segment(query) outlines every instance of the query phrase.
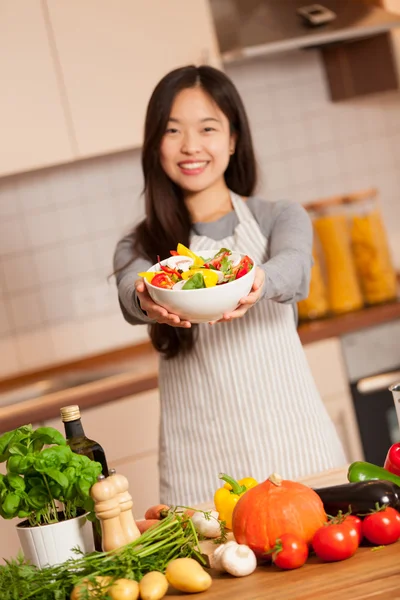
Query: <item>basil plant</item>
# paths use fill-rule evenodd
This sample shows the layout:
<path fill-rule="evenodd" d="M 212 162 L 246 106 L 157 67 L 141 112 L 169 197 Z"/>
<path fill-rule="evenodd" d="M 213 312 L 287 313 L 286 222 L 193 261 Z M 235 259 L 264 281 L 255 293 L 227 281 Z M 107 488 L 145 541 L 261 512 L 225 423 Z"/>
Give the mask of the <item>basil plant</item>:
<path fill-rule="evenodd" d="M 94 521 L 93 502 L 90 496 L 90 488 L 96 481 L 102 470 L 100 463 L 91 460 L 86 456 L 73 453 L 63 436 L 52 427 L 41 427 L 34 430 L 32 425 L 26 425 L 3 434 L 0 438 L 0 462 L 6 462 L 7 475 L 0 474 L 0 516 L 6 519 L 19 518 L 28 520 L 30 526 L 48 524 L 75 517 L 86 512 L 91 513 L 88 518 Z"/>

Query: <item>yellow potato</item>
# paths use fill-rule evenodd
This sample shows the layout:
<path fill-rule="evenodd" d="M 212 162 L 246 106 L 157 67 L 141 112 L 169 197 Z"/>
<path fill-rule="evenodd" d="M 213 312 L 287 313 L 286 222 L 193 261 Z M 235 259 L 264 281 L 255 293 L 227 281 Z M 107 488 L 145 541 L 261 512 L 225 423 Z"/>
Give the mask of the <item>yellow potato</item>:
<path fill-rule="evenodd" d="M 168 581 L 164 574 L 157 571 L 153 571 L 146 574 L 140 581 L 139 586 L 141 600 L 161 600 L 165 595 L 168 589 Z"/>
<path fill-rule="evenodd" d="M 70 596 L 70 600 L 80 600 L 88 598 L 99 598 L 98 590 L 88 579 L 83 579 L 80 583 L 76 584 L 73 589 Z M 98 576 L 94 579 L 96 579 L 97 584 L 101 586 L 102 591 L 106 592 L 111 581 L 111 577 L 103 576 Z M 87 597 L 86 590 L 88 590 L 89 594 Z M 91 594 L 92 590 L 94 592 Z"/>
<path fill-rule="evenodd" d="M 212 585 L 212 578 L 201 566 L 198 562 L 191 558 L 178 558 L 169 563 L 166 570 L 166 577 L 171 586 L 180 591 L 190 593 L 195 593 L 205 591 Z"/>
<path fill-rule="evenodd" d="M 109 597 L 113 600 L 138 600 L 139 596 L 139 586 L 138 582 L 131 580 L 122 578 L 115 581 L 108 590 Z"/>

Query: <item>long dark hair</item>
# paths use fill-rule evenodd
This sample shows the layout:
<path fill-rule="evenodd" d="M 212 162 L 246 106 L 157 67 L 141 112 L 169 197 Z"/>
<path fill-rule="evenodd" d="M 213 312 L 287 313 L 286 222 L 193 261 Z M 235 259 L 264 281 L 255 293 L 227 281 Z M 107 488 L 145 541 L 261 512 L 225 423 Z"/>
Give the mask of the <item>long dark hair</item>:
<path fill-rule="evenodd" d="M 188 66 L 171 71 L 161 80 L 154 90 L 149 102 L 146 114 L 142 160 L 146 217 L 132 232 L 132 242 L 135 257 L 141 256 L 150 260 L 153 264 L 157 262 L 157 256 L 168 257 L 171 249 L 175 249 L 178 242 L 188 246 L 191 227 L 191 219 L 183 199 L 182 190 L 172 182 L 162 169 L 159 156 L 160 146 L 166 129 L 174 99 L 180 91 L 198 86 L 210 96 L 228 119 L 232 131 L 236 136 L 235 152 L 231 157 L 224 175 L 227 187 L 241 196 L 248 196 L 253 193 L 256 183 L 256 164 L 248 119 L 240 96 L 233 83 L 223 72 L 208 66 Z M 198 332 L 196 325 L 189 329 L 177 328 L 164 324 L 155 323 L 150 326 L 150 338 L 155 349 L 169 358 L 175 357 L 179 352 L 192 350 Z"/>

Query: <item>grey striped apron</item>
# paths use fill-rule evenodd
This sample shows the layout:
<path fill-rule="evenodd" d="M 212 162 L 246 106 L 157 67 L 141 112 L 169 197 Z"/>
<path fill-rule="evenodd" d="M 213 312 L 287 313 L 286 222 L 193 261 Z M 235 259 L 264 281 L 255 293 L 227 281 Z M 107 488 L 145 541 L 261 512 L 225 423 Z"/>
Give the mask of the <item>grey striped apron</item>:
<path fill-rule="evenodd" d="M 162 503 L 191 505 L 212 499 L 214 491 L 221 483 L 217 476 L 222 471 L 238 478 L 251 475 L 262 482 L 274 471 L 286 478 L 293 478 L 344 465 L 346 461 L 338 436 L 318 393 L 296 330 L 293 306 L 264 299 L 251 308 L 243 318 L 213 325 L 199 324 L 199 337 L 192 353 L 169 360 L 160 359 L 160 393 L 161 411 L 160 434 L 160 498 Z M 251 255 L 260 265 L 268 260 L 268 242 L 246 204 L 238 195 L 230 194 L 239 222 L 232 236 L 216 241 L 204 236 L 192 235 L 190 247 L 194 251 L 224 247 Z"/>

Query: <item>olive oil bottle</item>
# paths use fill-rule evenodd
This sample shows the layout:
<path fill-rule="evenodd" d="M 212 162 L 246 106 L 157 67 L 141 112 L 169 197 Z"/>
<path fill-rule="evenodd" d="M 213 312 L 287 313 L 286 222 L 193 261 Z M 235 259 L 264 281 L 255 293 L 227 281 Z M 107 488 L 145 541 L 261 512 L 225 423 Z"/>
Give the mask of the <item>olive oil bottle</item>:
<path fill-rule="evenodd" d="M 60 408 L 61 419 L 64 424 L 65 436 L 68 444 L 73 452 L 79 454 L 87 456 L 90 459 L 100 463 L 102 467 L 102 473 L 106 478 L 109 474 L 105 452 L 101 445 L 96 441 L 89 439 L 85 434 L 81 420 L 81 416 L 79 406 L 75 405 Z M 93 524 L 93 532 L 95 547 L 96 551 L 101 551 L 101 532 L 100 523 L 97 522 Z"/>

